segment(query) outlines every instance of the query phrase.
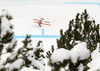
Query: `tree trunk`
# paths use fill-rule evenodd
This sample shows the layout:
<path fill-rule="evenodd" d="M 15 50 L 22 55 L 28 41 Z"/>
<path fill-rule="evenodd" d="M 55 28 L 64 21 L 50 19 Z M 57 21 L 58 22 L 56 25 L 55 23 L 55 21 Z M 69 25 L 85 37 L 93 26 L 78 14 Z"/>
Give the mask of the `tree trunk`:
<path fill-rule="evenodd" d="M 90 42 L 90 38 L 89 31 L 88 32 L 88 39 L 87 46 L 88 50 L 90 47 L 89 46 Z"/>
<path fill-rule="evenodd" d="M 0 57 L 1 59 L 2 48 L 3 50 L 3 45 L 1 41 L 1 16 L 0 18 Z"/>
<path fill-rule="evenodd" d="M 1 16 L 0 18 L 0 40 L 1 38 Z"/>
<path fill-rule="evenodd" d="M 59 69 L 58 66 L 54 66 L 56 67 L 51 67 L 51 71 L 60 71 L 60 67 Z"/>
<path fill-rule="evenodd" d="M 54 67 L 51 67 L 51 71 L 54 71 Z"/>
<path fill-rule="evenodd" d="M 3 47 L 3 45 L 4 44 L 0 43 L 0 59 L 1 57 Z"/>
<path fill-rule="evenodd" d="M 100 51 L 100 42 L 99 44 L 99 53 Z"/>

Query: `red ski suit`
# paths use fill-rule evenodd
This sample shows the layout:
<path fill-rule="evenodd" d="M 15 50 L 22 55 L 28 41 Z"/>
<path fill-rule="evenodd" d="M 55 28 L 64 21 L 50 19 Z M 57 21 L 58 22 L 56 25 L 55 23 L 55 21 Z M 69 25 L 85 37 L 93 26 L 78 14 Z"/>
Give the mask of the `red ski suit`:
<path fill-rule="evenodd" d="M 41 27 L 42 21 L 43 20 L 39 20 L 38 25 L 39 23 L 40 28 Z"/>
<path fill-rule="evenodd" d="M 39 21 L 38 19 L 38 23 L 41 28 L 41 24 L 44 24 L 42 23 L 44 19 L 42 17 Z"/>

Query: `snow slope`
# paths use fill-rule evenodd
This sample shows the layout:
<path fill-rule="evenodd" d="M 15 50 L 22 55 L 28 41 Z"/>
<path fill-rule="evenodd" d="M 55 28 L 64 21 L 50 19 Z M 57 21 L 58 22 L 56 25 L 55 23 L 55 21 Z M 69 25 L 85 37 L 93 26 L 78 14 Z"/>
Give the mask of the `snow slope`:
<path fill-rule="evenodd" d="M 76 13 L 79 12 L 80 12 L 80 13 L 84 11 L 84 9 L 88 9 L 87 10 L 90 15 L 91 16 L 95 19 L 98 24 L 99 22 L 100 15 L 99 17 L 98 15 L 100 12 L 100 6 L 98 5 L 87 5 L 89 4 L 84 5 L 83 3 L 83 5 L 79 4 L 81 5 L 71 4 L 62 4 L 60 5 L 33 5 L 17 6 L 0 6 L 0 12 L 3 9 L 7 9 L 14 17 L 15 18 L 11 21 L 14 26 L 15 35 L 26 35 L 28 33 L 34 35 L 40 35 L 41 33 L 41 29 L 44 29 L 45 30 L 45 34 L 50 35 L 56 35 L 58 34 L 59 36 L 59 30 L 62 29 L 66 30 L 68 25 L 69 21 L 70 20 L 74 18 L 75 18 Z M 33 19 L 36 18 L 34 19 L 40 18 L 39 16 L 43 17 L 45 20 L 50 21 L 51 25 L 52 26 L 43 26 L 42 28 L 32 27 L 33 23 L 34 25 Z"/>

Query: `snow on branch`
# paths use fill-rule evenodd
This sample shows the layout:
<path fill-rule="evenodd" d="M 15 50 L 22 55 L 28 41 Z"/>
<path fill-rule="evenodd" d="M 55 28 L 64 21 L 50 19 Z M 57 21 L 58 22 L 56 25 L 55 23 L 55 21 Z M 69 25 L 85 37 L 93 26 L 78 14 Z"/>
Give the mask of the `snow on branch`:
<path fill-rule="evenodd" d="M 54 51 L 51 57 L 52 63 L 54 63 L 61 62 L 61 64 L 64 60 L 68 59 L 72 59 L 70 60 L 74 63 L 77 63 L 78 58 L 79 60 L 83 60 L 86 59 L 90 56 L 90 52 L 87 48 L 87 46 L 85 42 L 82 42 L 74 46 L 71 50 L 70 52 L 69 50 L 62 48 L 58 49 Z"/>

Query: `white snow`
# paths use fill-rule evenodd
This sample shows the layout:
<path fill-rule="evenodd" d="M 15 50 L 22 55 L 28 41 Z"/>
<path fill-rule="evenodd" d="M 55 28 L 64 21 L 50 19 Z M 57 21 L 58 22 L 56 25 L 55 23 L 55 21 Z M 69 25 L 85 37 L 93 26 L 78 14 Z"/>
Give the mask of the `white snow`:
<path fill-rule="evenodd" d="M 42 71 L 46 70 L 45 69 L 43 63 L 40 62 L 42 61 L 35 60 L 33 57 L 32 62 L 32 66 L 36 67 Z"/>
<path fill-rule="evenodd" d="M 44 50 L 43 45 L 44 44 L 40 43 L 40 46 L 34 48 L 36 49 L 33 51 L 37 51 L 39 49 L 43 50 L 44 53 L 45 49 Z"/>
<path fill-rule="evenodd" d="M 34 69 L 25 67 L 24 67 L 20 70 L 23 71 L 42 71 L 40 70 Z"/>
<path fill-rule="evenodd" d="M 32 66 L 44 71 L 44 65 L 42 64 L 45 64 L 41 61 L 35 59 L 34 51 L 32 50 L 30 51 L 28 51 L 27 56 L 30 61 L 32 61 L 31 66 L 32 64 Z"/>
<path fill-rule="evenodd" d="M 0 64 L 0 71 L 3 67 L 4 69 L 4 65 Z"/>
<path fill-rule="evenodd" d="M 13 47 L 13 44 L 18 41 L 14 38 L 13 38 L 8 47 Z"/>
<path fill-rule="evenodd" d="M 4 62 L 0 60 L 0 70 L 5 67 L 4 66 L 2 63 Z"/>
<path fill-rule="evenodd" d="M 29 60 L 32 61 L 34 57 L 35 57 L 34 52 L 33 50 L 29 51 L 28 51 L 26 55 Z"/>
<path fill-rule="evenodd" d="M 81 63 L 77 69 L 79 70 L 77 71 L 83 71 L 84 69 L 84 67 L 82 63 Z"/>
<path fill-rule="evenodd" d="M 6 16 L 10 17 L 14 18 L 13 17 L 7 10 L 3 9 L 1 15 L 1 17 L 5 17 L 3 16 L 7 17 Z"/>
<path fill-rule="evenodd" d="M 85 42 L 81 42 L 83 43 L 80 43 L 74 46 L 71 50 L 71 59 L 73 63 L 77 63 L 77 59 L 79 58 L 79 60 L 83 60 L 88 58 L 90 56 L 90 52 L 87 48 L 87 44 Z"/>
<path fill-rule="evenodd" d="M 98 43 L 97 48 L 96 50 L 92 52 L 92 61 L 87 65 L 90 67 L 89 71 L 95 71 L 100 70 L 100 54 L 99 49 L 99 45 Z"/>
<path fill-rule="evenodd" d="M 34 48 L 31 46 L 33 45 L 28 43 L 26 48 Z"/>
<path fill-rule="evenodd" d="M 13 53 L 11 53 L 13 54 L 8 57 L 9 60 L 13 60 L 17 55 L 17 52 Z"/>
<path fill-rule="evenodd" d="M 12 41 L 11 41 L 6 49 L 7 51 L 7 49 L 11 49 L 12 48 L 13 49 L 14 44 L 18 41 L 14 38 L 13 37 Z M 14 48 L 15 48 L 15 47 L 14 46 Z"/>
<path fill-rule="evenodd" d="M 6 35 L 7 31 L 8 32 L 12 33 L 12 31 L 10 27 L 12 25 L 9 20 L 8 20 L 6 16 L 8 15 L 9 17 L 9 13 L 5 10 L 3 12 L 2 10 L 1 17 L 1 38 Z"/>
<path fill-rule="evenodd" d="M 21 59 L 19 59 L 14 62 L 15 63 L 10 64 L 9 69 L 9 71 L 12 71 L 14 69 L 20 69 L 21 67 L 24 63 L 25 62 Z"/>
<path fill-rule="evenodd" d="M 74 63 L 77 63 L 77 59 L 79 58 L 79 60 L 83 60 L 88 58 L 90 56 L 90 52 L 87 48 L 87 46 L 85 42 L 82 42 L 74 46 L 71 50 L 72 51 L 67 50 L 63 48 L 62 48 L 55 50 L 51 56 L 52 63 L 62 62 L 66 59 L 70 59 L 71 57 L 71 61 Z"/>
<path fill-rule="evenodd" d="M 70 57 L 70 52 L 67 50 L 63 48 L 62 48 L 55 50 L 52 55 L 51 57 L 52 63 L 62 62 L 66 59 L 69 59 Z"/>

